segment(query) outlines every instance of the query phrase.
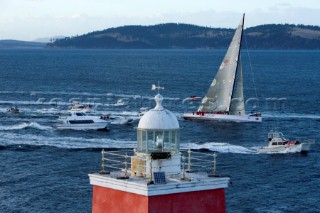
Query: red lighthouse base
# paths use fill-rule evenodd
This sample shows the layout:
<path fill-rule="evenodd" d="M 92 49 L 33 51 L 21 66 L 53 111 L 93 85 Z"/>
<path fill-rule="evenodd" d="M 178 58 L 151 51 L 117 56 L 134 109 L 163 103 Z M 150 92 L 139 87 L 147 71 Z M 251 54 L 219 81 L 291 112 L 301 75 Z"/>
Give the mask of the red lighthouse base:
<path fill-rule="evenodd" d="M 181 212 L 187 213 L 202 212 L 209 212 L 222 213 L 226 212 L 225 197 L 223 188 L 217 189 L 198 191 L 152 196 L 146 196 L 132 193 L 98 186 L 94 186 L 93 190 L 92 213 L 105 213 L 103 212 L 117 213 L 130 212 L 135 213 L 158 213 L 165 212 L 163 213 L 174 212 L 178 213 Z"/>

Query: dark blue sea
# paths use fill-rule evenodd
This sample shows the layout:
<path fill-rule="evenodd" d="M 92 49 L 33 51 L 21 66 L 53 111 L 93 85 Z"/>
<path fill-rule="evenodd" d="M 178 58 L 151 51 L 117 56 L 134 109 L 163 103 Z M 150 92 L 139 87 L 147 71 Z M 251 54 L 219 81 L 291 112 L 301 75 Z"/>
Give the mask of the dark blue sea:
<path fill-rule="evenodd" d="M 153 92 L 150 85 L 160 83 L 165 89 L 160 92 L 165 98 L 163 105 L 177 115 L 181 129 L 181 147 L 210 153 L 218 152 L 217 174 L 230 176 L 232 184 L 226 190 L 227 212 L 267 212 L 271 213 L 298 212 L 310 213 L 319 212 L 320 190 L 320 155 L 319 151 L 320 103 L 319 87 L 320 75 L 320 51 L 243 51 L 242 56 L 244 79 L 244 91 L 247 113 L 256 109 L 262 113 L 264 121 L 260 124 L 216 123 L 183 121 L 182 112 L 196 111 L 199 102 L 191 102 L 183 100 L 191 95 L 204 96 L 225 54 L 225 50 L 68 50 L 46 49 L 32 50 L 0 50 L 0 212 L 91 212 L 92 187 L 89 183 L 88 173 L 100 171 L 101 149 L 130 149 L 136 146 L 136 123 L 129 125 L 112 125 L 108 132 L 92 131 L 59 131 L 55 127 L 58 116 L 66 112 L 72 101 L 94 105 L 93 115 L 106 115 L 135 116 L 141 107 L 154 107 Z M 289 139 L 314 139 L 315 143 L 308 154 L 257 154 L 257 148 L 266 145 L 267 132 L 274 127 L 283 132 Z M 18 114 L 7 113 L 7 109 L 16 106 L 22 111 Z M 125 104 L 114 104 L 121 99 Z"/>

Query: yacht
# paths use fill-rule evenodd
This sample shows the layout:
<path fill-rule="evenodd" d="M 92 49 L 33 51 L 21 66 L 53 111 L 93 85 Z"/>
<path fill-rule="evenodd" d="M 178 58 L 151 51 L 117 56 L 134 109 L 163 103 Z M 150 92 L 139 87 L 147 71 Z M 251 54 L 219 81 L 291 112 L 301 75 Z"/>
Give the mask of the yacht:
<path fill-rule="evenodd" d="M 311 146 L 314 141 L 310 140 L 307 142 L 301 143 L 299 140 L 291 141 L 288 139 L 286 139 L 282 133 L 272 130 L 268 133 L 268 146 L 259 148 L 258 151 L 260 153 L 270 153 L 268 154 L 277 153 L 296 153 L 298 152 L 305 153 L 309 151 Z"/>
<path fill-rule="evenodd" d="M 70 111 L 68 115 L 69 116 L 59 117 L 60 124 L 56 125 L 57 129 L 64 130 L 64 129 L 81 130 L 108 130 L 110 125 L 110 121 L 106 119 L 102 119 L 101 117 L 97 116 L 91 116 L 87 115 L 83 112 L 78 112 Z"/>
<path fill-rule="evenodd" d="M 244 23 L 244 14 L 241 22 L 236 31 L 217 73 L 210 86 L 197 111 L 195 112 L 188 112 L 183 114 L 183 118 L 186 120 L 199 121 L 211 121 L 234 122 L 249 122 L 262 123 L 262 118 L 261 113 L 256 113 L 246 114 L 243 87 L 242 65 L 241 60 L 241 45 Z"/>

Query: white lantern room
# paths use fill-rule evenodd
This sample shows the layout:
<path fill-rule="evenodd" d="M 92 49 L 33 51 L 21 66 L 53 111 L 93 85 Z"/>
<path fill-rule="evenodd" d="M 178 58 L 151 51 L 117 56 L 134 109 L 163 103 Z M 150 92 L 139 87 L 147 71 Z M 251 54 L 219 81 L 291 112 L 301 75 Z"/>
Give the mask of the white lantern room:
<path fill-rule="evenodd" d="M 181 170 L 180 165 L 180 129 L 178 121 L 175 115 L 171 112 L 163 108 L 162 103 L 163 99 L 162 95 L 158 93 L 155 97 L 156 106 L 144 114 L 140 120 L 137 130 L 137 148 L 135 156 L 132 157 L 131 162 L 132 167 L 131 170 L 134 176 L 138 176 L 151 177 L 153 172 L 165 172 L 166 176 L 174 175 L 180 173 Z"/>

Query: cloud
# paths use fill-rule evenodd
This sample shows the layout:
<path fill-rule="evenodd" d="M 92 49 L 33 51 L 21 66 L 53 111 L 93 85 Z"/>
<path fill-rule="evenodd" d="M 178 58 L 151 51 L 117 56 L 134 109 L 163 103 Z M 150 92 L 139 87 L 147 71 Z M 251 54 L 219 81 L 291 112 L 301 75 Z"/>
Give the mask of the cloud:
<path fill-rule="evenodd" d="M 286 10 L 292 8 L 292 5 L 288 3 L 279 3 L 281 4 L 277 4 L 271 7 L 269 7 L 269 11 L 277 11 Z"/>
<path fill-rule="evenodd" d="M 249 13 L 248 21 L 247 22 L 247 26 L 254 26 L 262 24 L 269 24 L 273 23 L 278 24 L 282 24 L 286 23 L 293 24 L 316 25 L 319 26 L 320 24 L 320 9 L 303 8 L 288 6 L 284 7 L 280 6 L 281 7 L 274 8 L 270 8 L 267 10 L 256 10 Z"/>

